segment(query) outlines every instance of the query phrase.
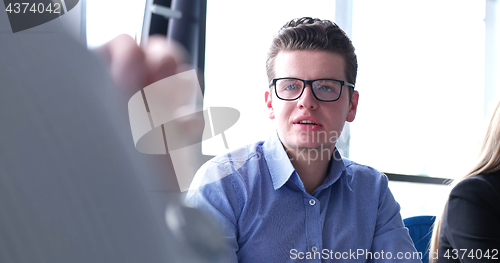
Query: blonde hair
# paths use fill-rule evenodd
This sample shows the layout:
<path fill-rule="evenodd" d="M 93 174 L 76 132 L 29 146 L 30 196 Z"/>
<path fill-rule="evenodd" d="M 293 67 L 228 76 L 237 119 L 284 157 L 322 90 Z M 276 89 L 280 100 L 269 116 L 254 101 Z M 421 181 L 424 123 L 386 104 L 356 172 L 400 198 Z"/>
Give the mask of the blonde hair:
<path fill-rule="evenodd" d="M 486 132 L 479 154 L 477 163 L 464 177 L 454 182 L 451 186 L 454 186 L 463 180 L 467 178 L 481 174 L 489 174 L 500 170 L 500 101 L 496 107 Z M 437 260 L 430 256 L 434 254 L 438 251 L 441 232 L 442 221 L 446 208 L 446 204 L 441 215 L 436 218 L 433 229 L 431 240 L 430 252 L 429 254 L 430 258 L 429 262 L 433 263 Z"/>

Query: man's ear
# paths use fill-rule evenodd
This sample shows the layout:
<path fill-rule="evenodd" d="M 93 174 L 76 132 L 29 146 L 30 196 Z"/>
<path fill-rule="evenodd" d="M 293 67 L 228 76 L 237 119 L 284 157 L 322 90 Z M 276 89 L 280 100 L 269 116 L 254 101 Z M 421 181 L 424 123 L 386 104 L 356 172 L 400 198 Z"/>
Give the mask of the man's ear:
<path fill-rule="evenodd" d="M 359 97 L 359 92 L 355 90 L 356 91 L 353 91 L 352 97 L 349 106 L 349 111 L 347 115 L 346 121 L 351 122 L 354 120 L 356 115 L 358 103 Z"/>
<path fill-rule="evenodd" d="M 271 91 L 266 91 L 265 94 L 265 99 L 266 105 L 269 111 L 269 118 L 271 119 L 275 119 L 274 112 L 272 105 L 272 96 L 270 92 Z"/>

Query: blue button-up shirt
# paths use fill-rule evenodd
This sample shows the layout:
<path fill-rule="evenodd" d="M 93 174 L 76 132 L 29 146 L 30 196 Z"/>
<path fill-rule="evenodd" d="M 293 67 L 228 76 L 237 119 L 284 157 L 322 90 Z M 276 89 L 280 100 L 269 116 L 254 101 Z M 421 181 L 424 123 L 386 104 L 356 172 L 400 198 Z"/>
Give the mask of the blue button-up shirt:
<path fill-rule="evenodd" d="M 335 151 L 328 174 L 323 183 L 311 194 L 306 191 L 302 182 L 287 155 L 277 135 L 273 134 L 269 140 L 251 145 L 214 158 L 203 165 L 197 173 L 187 196 L 187 202 L 205 211 L 221 226 L 228 244 L 230 262 L 329 262 L 342 260 L 346 262 L 421 262 L 400 216 L 400 207 L 389 190 L 387 177 L 375 169 L 344 159 Z"/>

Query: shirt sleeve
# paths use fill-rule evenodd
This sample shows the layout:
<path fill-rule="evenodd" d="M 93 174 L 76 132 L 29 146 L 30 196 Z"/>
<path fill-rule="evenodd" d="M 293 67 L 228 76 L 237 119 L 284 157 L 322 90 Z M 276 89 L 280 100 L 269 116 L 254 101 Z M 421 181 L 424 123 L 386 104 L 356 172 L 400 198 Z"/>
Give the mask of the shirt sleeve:
<path fill-rule="evenodd" d="M 422 262 L 421 259 L 423 255 L 417 252 L 409 235 L 409 231 L 404 225 L 400 213 L 400 206 L 395 200 L 391 192 L 388 187 L 388 181 L 386 176 L 384 174 L 379 197 L 379 206 L 377 214 L 376 226 L 371 250 L 373 253 L 378 252 L 384 252 L 385 258 L 374 259 L 367 262 Z"/>
<path fill-rule="evenodd" d="M 500 258 L 500 218 L 498 202 L 500 198 L 498 191 L 493 186 L 483 179 L 471 177 L 461 182 L 452 190 L 447 204 L 445 222 L 448 230 L 445 234 L 452 247 L 458 250 L 458 255 L 461 262 L 490 262 L 494 255 L 496 259 Z M 448 255 L 453 255 L 452 250 Z M 488 257 L 484 256 L 488 253 Z"/>
<path fill-rule="evenodd" d="M 191 187 L 186 197 L 186 203 L 201 210 L 211 217 L 214 221 L 222 230 L 223 237 L 227 244 L 227 262 L 238 262 L 237 254 L 239 247 L 237 240 L 238 233 L 237 228 L 237 222 L 239 207 L 238 199 L 232 181 L 232 174 L 228 172 L 224 164 L 210 161 L 204 164 L 196 174 Z"/>

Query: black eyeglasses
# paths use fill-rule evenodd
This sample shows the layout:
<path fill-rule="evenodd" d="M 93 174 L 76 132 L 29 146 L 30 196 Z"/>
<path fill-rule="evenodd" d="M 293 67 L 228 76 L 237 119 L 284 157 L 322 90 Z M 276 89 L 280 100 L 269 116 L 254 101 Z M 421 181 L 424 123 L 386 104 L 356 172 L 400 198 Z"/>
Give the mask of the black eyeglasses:
<path fill-rule="evenodd" d="M 354 89 L 354 85 L 350 83 L 344 81 L 333 79 L 327 79 L 305 80 L 300 79 L 296 78 L 276 78 L 278 79 L 273 79 L 269 86 L 275 86 L 275 91 L 278 98 L 283 100 L 292 101 L 298 99 L 302 95 L 305 88 L 307 84 L 309 84 L 313 93 L 314 97 L 320 101 L 330 102 L 335 101 L 339 99 L 341 95 L 343 86 L 348 86 Z"/>

